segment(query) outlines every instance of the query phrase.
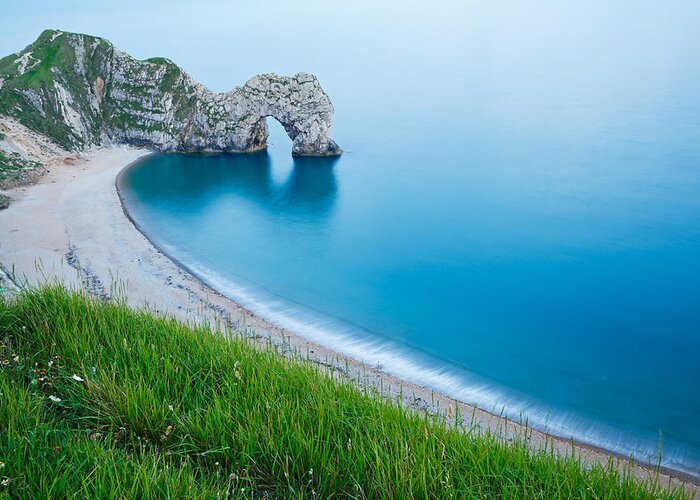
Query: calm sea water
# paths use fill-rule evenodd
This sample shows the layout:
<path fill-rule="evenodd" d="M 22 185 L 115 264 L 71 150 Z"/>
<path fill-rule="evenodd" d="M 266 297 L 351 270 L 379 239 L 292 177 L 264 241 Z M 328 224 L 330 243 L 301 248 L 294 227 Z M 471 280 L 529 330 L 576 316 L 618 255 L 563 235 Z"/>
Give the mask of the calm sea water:
<path fill-rule="evenodd" d="M 700 68 L 697 6 L 690 2 L 593 3 L 573 8 L 542 1 L 525 9 L 498 1 L 491 7 L 473 2 L 420 16 L 413 5 L 405 16 L 368 17 L 348 48 L 340 35 L 327 39 L 342 57 L 319 57 L 332 50 L 322 43 L 316 56 L 301 50 L 302 69 L 315 72 L 335 102 L 335 138 L 347 153 L 339 159 L 292 159 L 290 141 L 273 119 L 270 151 L 247 155 L 155 155 L 130 170 L 124 179 L 126 200 L 134 217 L 153 240 L 213 286 L 269 318 L 399 375 L 512 417 L 526 416 L 534 425 L 655 462 L 661 442 L 664 464 L 700 475 Z M 249 67 L 255 55 L 239 54 Z"/>

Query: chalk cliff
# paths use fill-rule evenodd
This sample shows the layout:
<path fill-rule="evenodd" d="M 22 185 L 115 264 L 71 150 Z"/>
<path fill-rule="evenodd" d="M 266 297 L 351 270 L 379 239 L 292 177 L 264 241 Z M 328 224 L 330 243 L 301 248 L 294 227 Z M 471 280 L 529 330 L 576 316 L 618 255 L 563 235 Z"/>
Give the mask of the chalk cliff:
<path fill-rule="evenodd" d="M 266 117 L 271 116 L 280 122 L 293 142 L 292 154 L 308 156 L 339 155 L 342 151 L 330 137 L 334 107 L 315 76 L 305 73 L 282 77 L 273 73 L 255 76 L 243 85 L 225 93 L 213 93 L 167 58 L 137 60 L 115 48 L 109 41 L 96 37 L 48 29 L 32 44 L 20 52 L 0 59 L 0 116 L 11 118 L 30 130 L 40 133 L 67 151 L 80 151 L 93 146 L 127 144 L 146 146 L 162 151 L 218 151 L 247 152 L 265 148 L 268 135 Z"/>

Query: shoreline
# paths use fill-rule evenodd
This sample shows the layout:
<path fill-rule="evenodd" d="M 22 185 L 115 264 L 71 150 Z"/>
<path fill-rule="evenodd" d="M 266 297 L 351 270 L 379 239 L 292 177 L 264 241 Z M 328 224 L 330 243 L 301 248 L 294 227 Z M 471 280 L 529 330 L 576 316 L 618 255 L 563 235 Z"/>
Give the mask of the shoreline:
<path fill-rule="evenodd" d="M 632 474 L 642 479 L 657 476 L 663 484 L 685 483 L 686 490 L 697 495 L 693 488 L 700 485 L 700 477 L 681 471 L 632 461 L 626 456 L 592 445 L 577 442 L 529 427 L 399 378 L 367 365 L 340 352 L 320 345 L 262 318 L 214 289 L 175 259 L 169 256 L 145 234 L 131 216 L 122 198 L 119 183 L 123 173 L 152 152 L 131 148 L 105 148 L 88 152 L 84 161 L 72 166 L 55 166 L 36 185 L 10 190 L 15 202 L 0 214 L 0 267 L 9 271 L 14 264 L 16 273 L 34 284 L 57 279 L 72 287 L 79 287 L 98 297 L 109 298 L 115 285 L 133 307 L 149 306 L 154 312 L 172 315 L 181 320 L 216 325 L 223 323 L 260 345 L 270 343 L 288 357 L 305 358 L 328 369 L 335 376 L 352 381 L 361 387 L 369 387 L 392 399 L 401 398 L 404 406 L 442 416 L 452 411 L 453 407 L 480 429 L 493 431 L 506 440 L 526 434 L 533 449 L 547 447 L 563 455 L 577 454 L 585 462 L 613 463 L 619 469 L 628 467 Z"/>

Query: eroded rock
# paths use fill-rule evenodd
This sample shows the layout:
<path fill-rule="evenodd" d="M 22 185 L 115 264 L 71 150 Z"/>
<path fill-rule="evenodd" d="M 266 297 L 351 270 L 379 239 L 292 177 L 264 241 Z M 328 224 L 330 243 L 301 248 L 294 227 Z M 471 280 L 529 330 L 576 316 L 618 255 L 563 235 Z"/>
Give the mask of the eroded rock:
<path fill-rule="evenodd" d="M 12 117 L 27 127 L 48 137 L 65 149 L 75 151 L 106 144 L 130 144 L 150 147 L 163 151 L 222 151 L 247 152 L 265 148 L 268 135 L 266 117 L 272 117 L 280 122 L 293 142 L 292 154 L 308 156 L 339 155 L 342 151 L 330 136 L 334 110 L 330 100 L 315 76 L 305 73 L 282 77 L 273 73 L 254 76 L 244 85 L 224 93 L 213 93 L 168 59 L 158 58 L 140 61 L 117 49 L 107 40 L 91 36 L 48 30 L 25 50 L 0 60 L 0 115 Z"/>

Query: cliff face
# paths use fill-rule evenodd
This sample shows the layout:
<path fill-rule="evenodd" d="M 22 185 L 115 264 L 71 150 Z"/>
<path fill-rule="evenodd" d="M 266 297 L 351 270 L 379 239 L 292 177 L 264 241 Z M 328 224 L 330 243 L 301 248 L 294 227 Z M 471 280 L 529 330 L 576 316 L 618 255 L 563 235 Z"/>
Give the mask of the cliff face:
<path fill-rule="evenodd" d="M 315 156 L 336 155 L 342 152 L 330 136 L 334 108 L 314 75 L 302 73 L 290 77 L 267 74 L 255 76 L 244 85 L 225 93 L 212 93 L 168 59 L 160 58 L 139 61 L 118 50 L 106 39 L 48 29 L 32 44 L 22 51 L 0 60 L 0 115 L 13 118 L 28 128 L 44 135 L 66 150 L 77 151 L 96 145 L 123 144 L 143 145 L 163 151 L 222 151 L 245 152 L 265 148 L 268 134 L 265 118 L 270 115 L 281 123 L 293 142 L 293 154 Z"/>

